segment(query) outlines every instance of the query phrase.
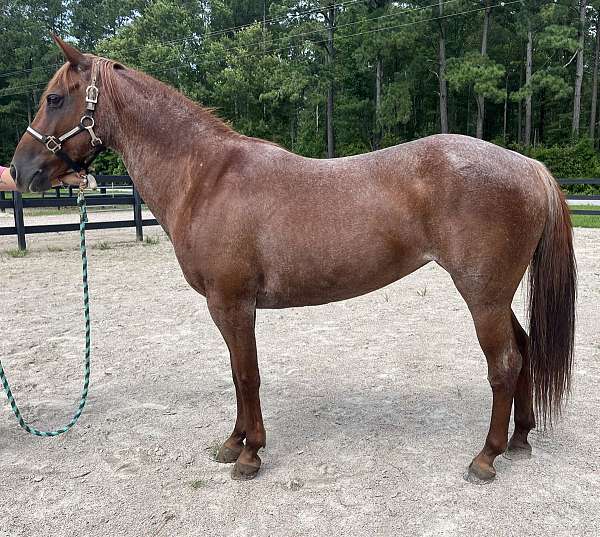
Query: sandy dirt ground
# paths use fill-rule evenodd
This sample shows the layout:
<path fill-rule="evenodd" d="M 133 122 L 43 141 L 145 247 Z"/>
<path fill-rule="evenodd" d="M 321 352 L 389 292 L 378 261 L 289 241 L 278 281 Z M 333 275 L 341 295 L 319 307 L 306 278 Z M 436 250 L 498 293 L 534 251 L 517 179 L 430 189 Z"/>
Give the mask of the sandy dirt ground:
<path fill-rule="evenodd" d="M 58 439 L 38 439 L 20 431 L 4 397 L 0 406 L 0 536 L 338 536 L 596 536 L 600 533 L 600 230 L 577 229 L 575 235 L 580 277 L 574 393 L 563 418 L 551 433 L 532 432 L 533 459 L 523 461 L 497 460 L 498 478 L 489 485 L 472 485 L 462 478 L 468 463 L 481 447 L 487 431 L 491 401 L 485 363 L 466 307 L 443 269 L 431 264 L 396 284 L 366 296 L 321 307 L 258 312 L 257 332 L 267 444 L 260 475 L 252 482 L 235 482 L 229 478 L 230 466 L 213 462 L 214 450 L 229 433 L 235 417 L 235 400 L 226 348 L 207 311 L 204 299 L 186 285 L 166 236 L 156 226 L 146 231 L 161 240 L 156 244 L 136 244 L 133 229 L 89 232 L 93 351 L 91 397 L 79 425 Z M 5 252 L 15 247 L 15 237 L 0 237 L 0 354 L 24 414 L 39 428 L 66 424 L 78 400 L 82 379 L 83 331 L 77 233 L 31 237 L 29 256 L 15 259 Z M 514 309 L 522 320 L 524 290 L 516 295 Z M 43 218 L 48 220 L 77 219 L 74 215 Z"/>

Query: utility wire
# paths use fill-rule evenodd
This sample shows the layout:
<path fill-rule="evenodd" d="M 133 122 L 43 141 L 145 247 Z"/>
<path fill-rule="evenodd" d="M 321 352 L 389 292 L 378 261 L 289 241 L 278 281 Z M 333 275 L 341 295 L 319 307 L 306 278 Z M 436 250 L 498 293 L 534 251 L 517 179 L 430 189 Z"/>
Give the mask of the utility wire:
<path fill-rule="evenodd" d="M 413 12 L 422 11 L 439 5 L 439 1 L 435 3 L 425 6 L 410 8 L 400 11 L 376 17 L 351 22 L 339 25 L 335 25 L 332 29 L 336 30 L 345 27 L 358 25 L 367 22 L 373 22 L 392 17 L 395 17 Z M 315 34 L 321 34 L 326 28 L 321 28 L 297 34 L 281 36 L 270 41 L 271 44 L 289 39 L 294 39 L 299 37 L 303 37 Z M 146 69 L 155 65 L 160 65 L 178 60 L 174 59 L 163 62 L 152 62 L 141 67 L 142 69 Z M 246 47 L 258 47 L 264 44 L 263 40 L 245 45 Z M 444 5 L 459 1 L 460 0 L 445 0 Z M 228 52 L 237 48 L 233 46 L 231 47 L 226 47 L 224 52 Z"/>
<path fill-rule="evenodd" d="M 438 6 L 439 2 L 430 5 L 406 9 L 405 10 L 376 17 L 366 20 L 371 22 L 386 18 L 393 17 Z M 302 37 L 322 32 L 322 29 L 319 29 L 293 35 L 287 35 L 271 40 L 271 45 L 275 41 L 280 41 Z M 45 87 L 46 83 L 36 83 L 31 85 L 29 84 L 13 88 L 6 88 L 6 91 L 35 90 L 41 87 Z M 143 70 L 158 65 L 163 65 L 167 63 L 172 63 L 178 59 L 167 60 L 167 61 L 153 62 L 138 67 Z M 335 29 L 356 25 L 366 22 L 362 20 L 335 26 Z M 251 24 L 230 28 L 215 32 L 213 34 L 225 33 L 235 28 L 243 28 L 252 26 L 255 22 Z M 340 6 L 365 1 L 363 0 L 353 0 L 335 5 Z M 252 47 L 264 45 L 264 40 L 259 42 L 252 43 L 246 46 Z M 0 89 L 0 97 L 14 95 L 19 93 L 3 93 Z M 314 9 L 291 16 L 292 18 L 306 13 L 310 13 L 316 11 Z M 442 3 L 446 5 L 459 0 L 446 0 Z M 236 46 L 225 48 L 225 53 L 235 49 Z M 284 48 L 292 48 L 298 45 L 288 45 Z M 38 67 L 37 69 L 43 68 L 48 70 L 51 66 L 46 67 Z M 218 59 L 207 63 L 212 63 L 222 60 Z M 55 64 L 56 69 L 63 64 Z M 182 66 L 174 66 L 174 70 Z M 282 49 L 271 49 L 274 50 L 284 50 Z M 322 43 L 322 41 L 317 41 L 317 43 Z M 132 51 L 138 49 L 128 49 Z M 270 19 L 273 20 L 282 20 L 280 19 Z"/>
<path fill-rule="evenodd" d="M 451 14 L 395 25 L 355 33 L 336 37 L 336 41 L 364 35 L 368 35 L 388 30 L 398 29 L 404 27 L 408 27 L 423 23 L 441 20 L 445 20 L 459 16 L 495 8 L 500 7 L 504 7 L 512 4 L 521 3 L 521 0 L 513 0 L 508 2 L 500 2 L 494 5 L 473 9 Z M 306 46 L 305 42 L 301 43 L 288 45 L 279 48 L 260 50 L 244 54 L 238 54 L 235 58 L 247 57 L 259 54 L 264 54 L 288 50 L 301 46 Z M 9 89 L 19 89 L 24 90 L 1 94 L 0 97 L 4 97 L 22 94 L 35 89 L 39 89 L 39 86 L 45 86 L 45 83 L 19 88 L 6 88 Z M 173 70 L 178 70 L 184 67 L 183 64 L 158 70 L 152 72 L 155 74 Z M 226 60 L 226 56 L 201 63 L 204 65 L 211 64 Z M 311 44 L 321 44 L 327 42 L 327 38 L 322 40 L 311 41 Z M 157 62 L 156 65 L 163 65 L 174 61 L 174 60 L 163 62 Z M 355 23 L 350 23 L 347 25 L 360 23 L 365 21 L 358 21 Z M 300 34 L 296 36 L 288 36 L 289 38 L 298 37 Z M 225 51 L 227 52 L 233 49 L 233 47 Z M 141 68 L 148 68 L 153 64 Z M 448 3 L 457 0 L 448 0 Z"/>
<path fill-rule="evenodd" d="M 182 38 L 160 42 L 163 45 L 174 44 L 187 41 L 196 38 L 208 38 L 253 26 L 261 21 L 256 20 L 254 22 L 205 33 L 193 34 Z M 264 23 L 269 23 L 289 20 L 313 13 L 322 11 L 323 7 L 319 7 L 305 11 L 265 20 Z M 20 70 L 0 74 L 0 78 L 41 70 L 47 70 L 60 67 L 62 63 L 45 66 L 41 66 Z M 348 5 L 359 3 L 365 0 L 350 0 L 334 4 L 334 7 L 342 7 Z M 143 46 L 123 50 L 126 53 L 142 50 Z"/>
<path fill-rule="evenodd" d="M 424 19 L 416 21 L 364 31 L 346 35 L 336 36 L 335 40 L 337 41 L 363 35 L 372 34 L 384 31 L 389 30 L 412 26 L 423 23 L 449 19 L 458 16 L 477 12 L 498 7 L 504 7 L 511 4 L 521 3 L 523 0 L 514 0 L 507 2 L 501 2 L 495 5 L 468 10 L 458 13 Z M 255 51 L 244 54 L 238 54 L 235 58 L 239 58 L 253 56 L 257 54 L 264 54 L 286 50 L 306 45 L 306 42 L 288 45 L 279 48 Z M 171 70 L 182 69 L 183 65 L 171 67 L 156 71 L 153 73 L 159 73 Z M 203 65 L 210 64 L 225 60 L 225 57 L 223 57 L 201 63 Z M 321 39 L 323 40 L 310 41 L 310 44 L 319 44 L 326 43 L 329 39 Z M 161 64 L 169 63 L 168 61 Z"/>

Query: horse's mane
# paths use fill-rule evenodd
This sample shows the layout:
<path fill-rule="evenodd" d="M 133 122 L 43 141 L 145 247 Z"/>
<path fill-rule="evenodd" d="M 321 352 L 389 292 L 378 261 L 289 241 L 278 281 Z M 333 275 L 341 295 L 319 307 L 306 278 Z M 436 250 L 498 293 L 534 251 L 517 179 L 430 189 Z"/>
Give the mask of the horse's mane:
<path fill-rule="evenodd" d="M 126 100 L 118 88 L 117 74 L 118 70 L 126 71 L 147 84 L 154 87 L 171 100 L 180 102 L 196 112 L 201 116 L 203 121 L 208 123 L 214 128 L 221 132 L 233 135 L 238 134 L 224 121 L 216 115 L 212 109 L 201 106 L 172 87 L 140 71 L 126 67 L 119 62 L 101 57 L 90 55 L 85 56 L 90 61 L 99 61 L 99 79 L 100 91 L 109 98 L 117 112 L 125 106 Z M 65 89 L 67 93 L 78 87 L 81 82 L 80 74 L 77 68 L 67 62 L 58 69 L 50 81 L 43 95 L 42 100 L 57 84 Z"/>

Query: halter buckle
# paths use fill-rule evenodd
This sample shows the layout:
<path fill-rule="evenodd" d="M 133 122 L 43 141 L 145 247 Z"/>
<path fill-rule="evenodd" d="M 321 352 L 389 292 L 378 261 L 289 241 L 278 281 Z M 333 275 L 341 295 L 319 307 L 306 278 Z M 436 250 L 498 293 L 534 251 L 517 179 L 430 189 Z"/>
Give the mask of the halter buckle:
<path fill-rule="evenodd" d="M 56 137 L 52 136 L 48 136 L 45 142 L 45 145 L 48 150 L 54 154 L 55 154 L 60 150 L 62 146 L 60 142 Z"/>
<path fill-rule="evenodd" d="M 90 103 L 97 104 L 99 91 L 97 87 L 97 86 L 93 85 L 89 85 L 86 89 L 86 97 L 85 99 L 87 103 Z"/>

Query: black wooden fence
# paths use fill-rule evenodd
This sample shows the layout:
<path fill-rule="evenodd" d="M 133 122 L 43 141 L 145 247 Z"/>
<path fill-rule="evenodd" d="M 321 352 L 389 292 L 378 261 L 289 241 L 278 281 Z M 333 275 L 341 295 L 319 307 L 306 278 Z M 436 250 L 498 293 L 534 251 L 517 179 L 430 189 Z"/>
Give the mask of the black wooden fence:
<path fill-rule="evenodd" d="M 73 207 L 77 205 L 77 189 L 69 188 L 57 188 L 41 197 L 24 197 L 18 192 L 9 193 L 11 199 L 7 199 L 6 193 L 0 193 L 0 210 L 5 211 L 8 207 L 14 211 L 14 226 L 0 226 L 0 235 L 17 235 L 19 249 L 26 250 L 26 234 L 45 233 L 79 230 L 79 223 L 71 223 L 36 225 L 24 225 L 23 209 L 32 208 L 56 208 Z M 142 199 L 133 185 L 129 176 L 115 176 L 97 175 L 96 179 L 98 184 L 98 193 L 86 194 L 86 202 L 88 207 L 95 206 L 132 206 L 132 219 L 112 221 L 90 222 L 85 226 L 88 230 L 136 227 L 136 240 L 143 241 L 143 226 L 159 225 L 155 219 L 142 219 Z"/>
<path fill-rule="evenodd" d="M 9 200 L 4 192 L 0 192 L 0 210 L 4 211 L 8 208 L 14 210 L 14 226 L 4 227 L 0 226 L 0 235 L 17 235 L 19 249 L 26 250 L 26 235 L 34 233 L 47 233 L 63 231 L 75 231 L 79 229 L 79 223 L 66 224 L 24 225 L 23 208 L 58 208 L 76 206 L 76 200 L 77 192 L 72 189 L 60 189 L 56 188 L 53 195 L 47 193 L 44 197 L 28 198 L 14 191 Z M 131 206 L 133 210 L 133 218 L 129 220 L 108 221 L 100 222 L 89 222 L 86 228 L 91 230 L 130 227 L 136 227 L 136 240 L 143 241 L 143 226 L 159 224 L 155 219 L 142 219 L 142 201 L 129 176 L 116 176 L 96 175 L 99 190 L 98 194 L 86 195 L 87 206 Z M 595 179 L 559 179 L 560 185 L 595 185 L 600 186 L 600 178 Z M 600 195 L 580 195 L 575 194 L 567 196 L 569 200 L 575 200 L 583 204 L 593 200 L 600 200 Z M 600 216 L 600 205 L 597 210 L 571 210 L 572 214 L 591 215 Z"/>
<path fill-rule="evenodd" d="M 576 185 L 591 185 L 600 186 L 600 178 L 596 178 L 592 179 L 560 179 L 558 180 L 561 186 Z M 600 200 L 600 195 L 588 195 L 570 194 L 566 196 L 568 200 L 575 200 L 584 205 L 588 202 L 594 200 Z M 586 215 L 593 215 L 600 216 L 600 205 L 597 209 L 589 210 L 571 209 L 571 214 Z"/>

